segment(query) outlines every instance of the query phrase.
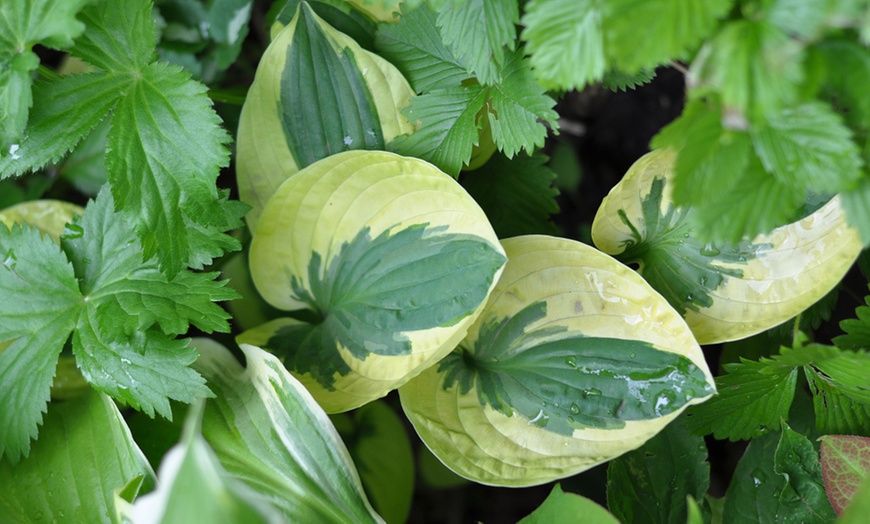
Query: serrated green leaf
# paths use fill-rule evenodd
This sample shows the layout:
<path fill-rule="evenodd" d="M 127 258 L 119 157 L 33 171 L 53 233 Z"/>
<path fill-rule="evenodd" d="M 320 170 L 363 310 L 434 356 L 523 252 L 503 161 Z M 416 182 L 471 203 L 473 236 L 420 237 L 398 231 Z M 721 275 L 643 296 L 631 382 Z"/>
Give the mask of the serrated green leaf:
<path fill-rule="evenodd" d="M 852 134 L 830 107 L 821 103 L 809 103 L 768 114 L 765 122 L 751 133 L 755 150 L 766 170 L 783 183 L 799 191 L 812 191 L 830 194 L 837 193 L 850 188 L 860 176 L 861 161 L 858 149 L 852 138 Z"/>
<path fill-rule="evenodd" d="M 808 514 L 807 519 L 816 522 L 829 522 L 835 515 L 826 495 L 823 482 L 818 452 L 811 442 L 804 436 L 783 424 L 783 432 L 774 457 L 774 472 L 784 477 L 787 481 L 787 485 L 794 493 Z"/>
<path fill-rule="evenodd" d="M 11 342 L 10 346 L 0 352 L 0 428 L 0 456 L 16 463 L 21 455 L 28 456 L 31 439 L 36 438 L 39 424 L 46 409 L 58 357 L 74 326 L 82 301 L 73 269 L 55 241 L 32 226 L 14 226 L 11 231 L 0 223 L 0 296 L 0 342 Z"/>
<path fill-rule="evenodd" d="M 710 465 L 707 461 L 707 449 L 703 439 L 690 433 L 681 419 L 677 419 L 662 431 L 639 448 L 615 459 L 608 464 L 607 483 L 608 507 L 621 522 L 675 523 L 687 521 L 687 498 L 701 499 L 706 493 L 710 480 Z M 674 479 L 668 483 L 661 482 L 662 478 Z"/>
<path fill-rule="evenodd" d="M 703 372 L 686 357 L 657 349 L 646 341 L 559 334 L 568 328 L 544 329 L 527 334 L 528 326 L 546 316 L 546 302 L 536 302 L 515 315 L 483 326 L 473 348 L 461 347 L 443 359 L 438 370 L 445 373 L 444 390 L 458 384 L 462 395 L 476 388 L 480 403 L 510 416 L 514 409 L 535 425 L 560 434 L 571 435 L 575 429 L 592 428 L 613 429 L 623 427 L 626 420 L 644 420 L 663 416 L 682 408 L 692 398 L 709 395 L 712 391 Z"/>
<path fill-rule="evenodd" d="M 248 368 L 243 368 L 227 349 L 209 340 L 197 340 L 196 344 L 202 355 L 195 365 L 207 378 L 218 396 L 207 402 L 203 422 L 203 435 L 225 468 L 234 476 L 255 486 L 260 496 L 270 502 L 291 522 L 382 522 L 366 500 L 356 471 L 345 446 L 324 412 L 300 383 L 292 377 L 275 357 L 253 346 L 242 345 Z"/>
<path fill-rule="evenodd" d="M 319 253 L 313 253 L 308 269 L 309 291 L 294 277 L 292 283 L 297 299 L 306 303 L 323 318 L 315 327 L 285 327 L 269 341 L 268 347 L 280 353 L 288 369 L 311 374 L 325 387 L 332 387 L 336 374 L 345 375 L 351 371 L 339 348 L 343 349 L 360 361 L 370 354 L 401 355 L 411 353 L 412 343 L 403 333 L 449 326 L 470 315 L 484 300 L 492 283 L 492 276 L 504 262 L 504 257 L 488 244 L 468 235 L 444 233 L 442 228 L 431 228 L 424 224 L 371 237 L 368 228 L 363 228 L 352 241 L 343 244 L 339 253 L 325 263 Z"/>
<path fill-rule="evenodd" d="M 104 160 L 105 155 L 106 143 L 110 120 L 105 118 L 95 129 L 86 136 L 71 154 L 67 156 L 58 168 L 59 174 L 82 194 L 92 198 L 96 197 L 103 185 L 107 183 L 107 173 Z"/>
<path fill-rule="evenodd" d="M 670 60 L 686 58 L 686 54 L 703 41 L 716 26 L 719 19 L 727 13 L 732 6 L 733 0 L 682 0 L 678 1 L 662 0 L 609 0 L 602 5 L 606 53 L 613 66 L 632 73 L 645 68 L 653 68 Z"/>
<path fill-rule="evenodd" d="M 849 434 L 870 435 L 870 404 L 857 401 L 838 391 L 836 385 L 827 380 L 818 372 L 809 368 L 804 369 L 812 396 L 817 429 L 823 433 L 834 434 Z"/>
<path fill-rule="evenodd" d="M 82 216 L 71 228 L 72 233 L 63 239 L 62 243 L 76 269 L 82 292 L 87 298 L 88 307 L 107 316 L 97 320 L 98 324 L 104 324 L 110 315 L 120 315 L 111 322 L 117 326 L 124 326 L 130 336 L 134 331 L 146 330 L 156 323 L 166 335 L 184 334 L 191 323 L 203 331 L 229 331 L 228 314 L 214 302 L 238 298 L 237 292 L 225 286 L 227 281 L 214 281 L 218 273 L 194 273 L 185 269 L 170 279 L 159 271 L 156 260 L 143 261 L 142 250 L 129 224 L 114 213 L 111 195 L 105 189 L 87 208 Z M 127 317 L 132 324 L 124 324 L 118 320 Z"/>
<path fill-rule="evenodd" d="M 0 151 L 0 178 L 20 175 L 39 168 L 49 162 L 57 161 L 76 146 L 83 137 L 90 133 L 115 105 L 128 87 L 128 78 L 123 75 L 114 75 L 103 72 L 95 72 L 86 74 L 65 76 L 57 80 L 36 82 L 33 92 L 40 101 L 31 113 L 26 136 L 9 155 L 6 151 Z"/>
<path fill-rule="evenodd" d="M 389 144 L 390 148 L 400 154 L 420 158 L 431 162 L 450 175 L 458 176 L 462 166 L 468 162 L 471 156 L 473 146 L 478 144 L 480 124 L 478 115 L 485 106 L 488 91 L 479 85 L 469 85 L 435 90 L 427 94 L 412 98 L 410 106 L 403 111 L 411 122 L 418 122 L 418 130 L 409 136 L 401 136 Z"/>
<path fill-rule="evenodd" d="M 375 46 L 379 54 L 394 64 L 408 80 L 418 94 L 444 88 L 454 87 L 470 76 L 467 69 L 444 44 L 436 24 L 436 14 L 425 4 L 403 14 L 397 23 L 379 25 L 375 39 Z"/>
<path fill-rule="evenodd" d="M 518 4 L 513 0 L 469 0 L 447 8 L 439 8 L 437 22 L 444 42 L 461 63 L 466 64 L 469 72 L 473 72 L 476 78 L 483 84 L 497 83 L 501 80 L 505 49 L 512 52 L 515 47 L 516 31 L 515 27 L 519 20 Z"/>
<path fill-rule="evenodd" d="M 524 27 L 521 36 L 526 43 L 526 51 L 530 56 L 531 66 L 538 81 L 545 89 L 580 89 L 586 84 L 601 80 L 607 67 L 604 51 L 604 36 L 602 30 L 602 14 L 595 0 L 531 0 L 526 5 L 521 22 Z"/>
<path fill-rule="evenodd" d="M 549 129 L 558 130 L 558 115 L 553 109 L 555 101 L 544 93 L 543 89 L 537 84 L 522 51 L 518 50 L 508 55 L 502 72 L 503 80 L 490 88 L 490 110 L 488 114 L 493 139 L 497 146 L 509 159 L 522 149 L 531 152 L 537 147 L 542 147 Z"/>
<path fill-rule="evenodd" d="M 762 362 L 755 362 L 741 359 L 741 363 L 723 366 L 728 373 L 716 378 L 716 386 L 719 394 L 704 404 L 696 407 L 688 408 L 687 424 L 695 433 L 704 435 L 712 433 L 717 439 L 746 440 L 760 436 L 778 428 L 781 420 L 787 416 L 793 400 L 798 374 L 796 369 L 788 367 L 773 367 Z"/>
<path fill-rule="evenodd" d="M 51 404 L 43 424 L 38 441 L 33 444 L 29 457 L 14 465 L 6 458 L 0 459 L 0 514 L 9 522 L 32 522 L 35 517 L 51 522 L 79 521 L 106 522 L 113 521 L 115 492 L 132 482 L 134 493 L 146 478 L 154 477 L 150 466 L 130 434 L 123 417 L 109 397 L 93 390 L 79 398 Z"/>
<path fill-rule="evenodd" d="M 122 5 L 112 0 L 95 0 L 81 12 L 79 18 L 85 24 L 86 30 L 70 50 L 72 54 L 91 64 L 107 71 L 122 72 L 133 72 L 142 70 L 156 58 L 155 47 L 157 40 L 155 22 L 151 15 L 152 5 L 149 0 L 135 0 L 126 2 Z"/>
<path fill-rule="evenodd" d="M 843 205 L 847 212 L 847 217 L 850 224 L 858 230 L 862 241 L 866 247 L 870 242 L 870 178 L 863 176 L 854 188 L 841 194 L 842 201 Z"/>
<path fill-rule="evenodd" d="M 184 217 L 204 226 L 224 226 L 226 219 L 215 184 L 219 167 L 227 165 L 229 153 L 224 145 L 230 138 L 219 125 L 220 120 L 213 111 L 204 86 L 190 81 L 189 75 L 178 68 L 155 62 L 141 69 L 141 78 L 134 83 L 130 91 L 116 106 L 108 139 L 107 165 L 113 194 L 117 208 L 138 225 L 145 257 L 157 256 L 162 268 L 171 276 L 177 273 L 191 256 Z M 140 126 L 139 122 L 149 122 L 151 125 Z"/>
<path fill-rule="evenodd" d="M 765 21 L 738 20 L 726 23 L 698 54 L 691 67 L 692 72 L 701 86 L 711 86 L 721 94 L 723 104 L 745 122 L 760 122 L 767 115 L 777 112 L 797 101 L 799 86 L 803 80 L 803 45 L 776 27 Z"/>
<path fill-rule="evenodd" d="M 56 48 L 68 46 L 84 29 L 84 25 L 76 19 L 76 15 L 89 0 L 20 0 L 13 2 L 5 2 L 0 8 L 0 65 L 0 116 L 0 155 L 5 155 L 12 144 L 20 144 L 33 100 L 31 91 L 32 73 L 39 66 L 39 58 L 31 49 L 37 44 Z"/>
<path fill-rule="evenodd" d="M 817 456 L 811 443 L 803 436 L 786 427 L 783 433 L 772 433 L 753 440 L 738 464 L 726 494 L 723 522 L 757 522 L 762 524 L 787 521 L 818 522 L 829 522 L 835 517 L 828 501 L 809 497 L 819 495 L 816 486 L 821 485 L 821 473 Z"/>
<path fill-rule="evenodd" d="M 656 73 L 654 69 L 642 69 L 636 73 L 630 74 L 617 69 L 609 69 L 604 75 L 601 82 L 603 86 L 608 88 L 613 91 L 626 91 L 634 89 L 650 82 L 655 78 Z"/>
<path fill-rule="evenodd" d="M 484 166 L 465 175 L 461 180 L 462 185 L 484 210 L 499 238 L 506 238 L 528 234 L 555 234 L 555 227 L 549 216 L 558 212 L 559 208 L 555 198 L 559 192 L 552 186 L 557 175 L 546 166 L 547 157 L 539 152 L 531 156 L 521 154 L 510 160 L 500 154 L 494 155 Z"/>
<path fill-rule="evenodd" d="M 171 420 L 172 414 L 169 399 L 188 403 L 197 398 L 213 396 L 202 377 L 189 367 L 197 358 L 197 352 L 187 345 L 187 340 L 175 340 L 152 329 L 142 333 L 133 341 L 124 341 L 122 337 L 100 325 L 99 312 L 85 310 L 79 318 L 72 339 L 73 353 L 84 378 L 95 388 L 136 409 L 144 411 L 151 418 L 156 413 Z"/>
<path fill-rule="evenodd" d="M 519 521 L 519 524 L 545 524 L 578 518 L 581 514 L 584 524 L 618 524 L 619 521 L 604 508 L 589 499 L 573 493 L 567 493 L 562 490 L 560 485 L 556 484 L 544 502 L 533 512 Z"/>
<path fill-rule="evenodd" d="M 840 2 L 829 2 L 825 0 L 777 0 L 768 4 L 764 10 L 764 17 L 772 24 L 788 34 L 795 35 L 806 41 L 811 41 L 817 39 L 830 19 L 832 5 Z"/>
<path fill-rule="evenodd" d="M 820 455 L 822 474 L 826 491 L 828 498 L 837 514 L 842 514 L 862 485 L 870 476 L 870 438 L 847 435 L 825 435 L 820 438 L 821 442 Z"/>
<path fill-rule="evenodd" d="M 866 305 L 857 307 L 855 311 L 856 319 L 847 319 L 840 322 L 840 327 L 846 334 L 838 336 L 833 339 L 834 344 L 843 349 L 856 350 L 861 349 L 870 350 L 870 306 L 870 296 L 866 296 L 865 301 Z"/>

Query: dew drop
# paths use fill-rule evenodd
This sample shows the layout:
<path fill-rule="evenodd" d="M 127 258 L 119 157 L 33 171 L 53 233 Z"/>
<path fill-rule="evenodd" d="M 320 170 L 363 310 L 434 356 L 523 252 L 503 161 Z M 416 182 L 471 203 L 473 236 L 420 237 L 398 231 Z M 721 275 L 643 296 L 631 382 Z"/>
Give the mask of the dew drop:
<path fill-rule="evenodd" d="M 12 160 L 17 160 L 21 158 L 21 154 L 17 153 L 20 148 L 20 144 L 11 144 L 9 150 L 9 156 L 10 154 Z"/>
<path fill-rule="evenodd" d="M 633 352 L 628 356 L 632 359 L 636 358 L 636 353 Z"/>
<path fill-rule="evenodd" d="M 580 413 L 580 408 L 576 403 L 572 403 L 569 409 L 572 414 L 572 415 L 576 415 Z"/>
<path fill-rule="evenodd" d="M 693 296 L 691 294 L 687 294 L 685 298 L 685 299 L 687 302 L 691 302 L 693 300 Z"/>
<path fill-rule="evenodd" d="M 15 269 L 17 262 L 17 258 L 13 249 L 10 248 L 7 253 L 5 257 L 3 262 L 4 266 L 11 270 Z"/>
<path fill-rule="evenodd" d="M 595 388 L 591 388 L 582 390 L 583 397 L 601 396 L 602 392 L 599 390 Z"/>
<path fill-rule="evenodd" d="M 565 363 L 573 368 L 576 368 L 576 358 L 572 356 L 569 357 L 565 359 Z"/>
<path fill-rule="evenodd" d="M 539 427 L 544 427 L 548 424 L 549 420 L 549 416 L 544 413 L 543 409 L 538 411 L 538 413 L 534 418 L 529 420 L 529 424 L 533 424 Z"/>
<path fill-rule="evenodd" d="M 700 253 L 702 256 L 713 257 L 718 255 L 722 252 L 714 246 L 712 242 L 708 242 L 701 248 Z"/>

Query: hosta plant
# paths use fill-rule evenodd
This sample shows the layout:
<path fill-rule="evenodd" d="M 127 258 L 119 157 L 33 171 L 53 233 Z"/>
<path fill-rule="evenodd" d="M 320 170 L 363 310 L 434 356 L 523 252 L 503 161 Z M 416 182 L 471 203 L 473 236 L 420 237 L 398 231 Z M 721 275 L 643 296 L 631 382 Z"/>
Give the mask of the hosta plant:
<path fill-rule="evenodd" d="M 866 438 L 870 436 L 870 308 L 863 303 L 868 263 L 860 248 L 870 243 L 870 180 L 866 168 L 870 123 L 870 2 L 769 0 L 275 0 L 12 0 L 0 2 L 0 480 L 0 522 L 393 522 L 412 521 L 635 522 L 863 522 L 870 503 Z"/>

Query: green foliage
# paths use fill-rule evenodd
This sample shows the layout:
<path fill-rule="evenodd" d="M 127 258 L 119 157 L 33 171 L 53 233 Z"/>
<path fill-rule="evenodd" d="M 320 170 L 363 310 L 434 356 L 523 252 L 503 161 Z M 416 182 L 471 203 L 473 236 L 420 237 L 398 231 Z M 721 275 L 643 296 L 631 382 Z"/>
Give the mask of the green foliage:
<path fill-rule="evenodd" d="M 32 74 L 39 64 L 39 58 L 32 50 L 37 43 L 50 47 L 66 47 L 72 44 L 73 39 L 79 36 L 86 27 L 76 19 L 76 15 L 90 0 L 25 0 L 5 3 L 0 9 L 0 93 L 0 155 L 14 156 L 19 148 L 34 97 L 31 92 Z"/>
<path fill-rule="evenodd" d="M 707 460 L 707 448 L 702 438 L 691 434 L 686 428 L 683 419 L 679 419 L 641 447 L 611 461 L 608 467 L 607 492 L 609 509 L 623 522 L 637 522 L 660 523 L 685 522 L 688 516 L 687 499 L 702 499 L 709 486 L 710 466 Z M 660 479 L 673 479 L 666 483 Z"/>
<path fill-rule="evenodd" d="M 360 68 L 349 48 L 336 52 L 323 27 L 317 21 L 306 3 L 298 12 L 292 43 L 287 52 L 287 65 L 281 73 L 281 97 L 278 102 L 281 109 L 283 130 L 297 165 L 301 168 L 337 152 L 350 149 L 384 149 L 384 139 L 377 110 Z"/>
<path fill-rule="evenodd" d="M 590 524 L 615 524 L 619 521 L 603 508 L 589 499 L 572 493 L 563 492 L 560 484 L 556 484 L 547 499 L 532 513 L 519 521 L 519 524 L 544 524 L 561 520 L 570 515 L 577 516 L 581 515 L 584 522 Z"/>
<path fill-rule="evenodd" d="M 643 215 L 642 219 L 643 231 L 638 230 L 623 210 L 619 210 L 619 218 L 632 232 L 633 239 L 617 257 L 623 263 L 640 263 L 639 273 L 682 314 L 688 309 L 696 311 L 713 305 L 711 293 L 720 287 L 727 277 L 742 277 L 744 272 L 740 268 L 726 267 L 722 263 L 735 262 L 744 263 L 762 254 L 769 246 L 743 241 L 734 244 L 705 242 L 695 234 L 694 208 L 677 208 L 669 202 L 662 212 L 662 200 L 666 183 L 664 179 L 658 178 L 653 181 L 649 194 L 644 196 L 642 204 Z"/>
<path fill-rule="evenodd" d="M 72 349 L 84 377 L 94 387 L 152 416 L 156 412 L 170 418 L 169 398 L 187 402 L 209 393 L 202 378 L 188 367 L 196 358 L 196 353 L 175 336 L 186 333 L 190 324 L 206 332 L 229 331 L 226 312 L 213 302 L 232 299 L 238 296 L 213 274 L 182 271 L 171 278 L 160 272 L 156 260 L 143 261 L 143 251 L 128 223 L 113 212 L 112 197 L 106 189 L 88 207 L 82 217 L 70 224 L 60 246 L 30 226 L 0 227 L 0 249 L 5 255 L 4 269 L 0 272 L 0 286 L 6 299 L 0 307 L 0 314 L 5 319 L 0 330 L 0 340 L 15 340 L 0 356 L 2 380 L 12 386 L 2 391 L 3 434 L 0 440 L 0 451 L 14 460 L 28 449 L 48 397 L 57 357 L 72 334 Z M 20 303 L 30 303 L 28 310 L 20 311 Z"/>
<path fill-rule="evenodd" d="M 712 393 L 704 375 L 687 357 L 657 349 L 646 341 L 610 338 L 588 337 L 565 333 L 566 329 L 555 327 L 527 333 L 527 327 L 546 315 L 546 302 L 538 302 L 528 306 L 512 317 L 501 319 L 483 327 L 473 349 L 461 347 L 442 361 L 438 371 L 445 371 L 443 388 L 447 389 L 457 384 L 463 394 L 475 387 L 481 403 L 510 416 L 516 411 L 535 425 L 560 434 L 571 435 L 575 429 L 592 428 L 614 429 L 624 427 L 625 421 L 649 419 L 672 413 L 685 405 L 691 399 Z"/>
<path fill-rule="evenodd" d="M 484 166 L 465 175 L 461 180 L 462 185 L 484 210 L 499 238 L 506 238 L 528 234 L 554 234 L 555 228 L 549 217 L 560 210 L 555 198 L 559 191 L 552 187 L 556 175 L 546 165 L 547 157 L 539 152 L 531 156 L 523 154 L 518 155 L 511 160 L 500 154 L 494 155 Z"/>
<path fill-rule="evenodd" d="M 393 63 L 404 75 L 417 93 L 420 93 L 457 86 L 470 75 L 463 64 L 453 54 L 441 39 L 436 22 L 436 15 L 426 4 L 403 15 L 397 24 L 382 24 L 378 29 L 375 40 L 375 45 L 379 54 Z"/>
<path fill-rule="evenodd" d="M 154 61 L 157 35 L 150 13 L 151 5 L 145 0 L 124 4 L 102 0 L 83 9 L 80 17 L 87 29 L 70 50 L 76 56 L 104 71 L 56 79 L 36 88 L 41 99 L 47 101 L 31 116 L 26 135 L 15 152 L 0 159 L 0 177 L 19 175 L 58 158 L 76 145 L 102 118 L 111 113 L 112 122 L 108 137 L 106 164 L 117 208 L 136 226 L 146 257 L 157 256 L 162 270 L 173 276 L 196 257 L 188 232 L 188 222 L 221 232 L 236 226 L 235 222 L 228 221 L 221 197 L 214 184 L 219 168 L 228 164 L 227 136 L 210 106 L 204 86 L 190 80 L 190 75 L 177 67 Z"/>
<path fill-rule="evenodd" d="M 748 521 L 761 523 L 786 521 L 825 522 L 832 521 L 835 515 L 824 494 L 818 455 L 808 439 L 784 425 L 782 432 L 771 433 L 753 440 L 740 460 L 725 497 L 724 522 Z"/>
<path fill-rule="evenodd" d="M 308 304 L 321 320 L 315 325 L 284 326 L 269 340 L 268 347 L 280 355 L 288 368 L 303 373 L 311 373 L 324 387 L 332 387 L 336 374 L 345 375 L 352 371 L 339 348 L 364 361 L 369 354 L 388 355 L 408 355 L 412 350 L 411 342 L 404 333 L 453 325 L 473 312 L 485 298 L 492 282 L 492 276 L 504 262 L 504 258 L 487 243 L 466 235 L 445 233 L 442 228 L 421 224 L 393 232 L 388 230 L 372 239 L 368 228 L 364 228 L 349 242 L 345 242 L 336 256 L 325 263 L 319 253 L 313 253 L 308 268 L 309 291 L 294 277 L 292 283 L 297 299 Z"/>
<path fill-rule="evenodd" d="M 611 216 L 634 233 L 620 260 L 640 263 L 644 278 L 684 314 L 707 309 L 723 282 L 743 275 L 734 265 L 765 254 L 752 238 L 805 215 L 815 201 L 837 194 L 864 243 L 870 243 L 870 96 L 870 7 L 865 0 L 471 0 L 411 0 L 401 4 L 402 17 L 375 17 L 400 6 L 396 0 L 285 0 L 267 8 L 248 0 L 15 0 L 0 3 L 0 207 L 43 196 L 90 203 L 55 242 L 34 223 L 0 227 L 0 520 L 120 521 L 124 518 L 223 522 L 292 521 L 381 522 L 365 493 L 389 523 L 407 519 L 415 489 L 413 457 L 402 420 L 385 403 L 372 403 L 345 417 L 347 449 L 316 402 L 274 357 L 248 345 L 242 349 L 247 365 L 212 342 L 183 339 L 191 328 L 208 333 L 230 331 L 230 315 L 216 303 L 238 297 L 216 273 L 251 235 L 231 235 L 249 208 L 218 186 L 218 174 L 231 163 L 230 136 L 207 95 L 244 91 L 269 37 L 301 11 L 276 110 L 299 168 L 346 148 L 388 149 L 429 161 L 456 178 L 469 161 L 499 151 L 481 167 L 463 174 L 460 182 L 483 208 L 500 238 L 555 231 L 555 174 L 545 166 L 548 134 L 559 130 L 555 96 L 596 83 L 614 90 L 634 89 L 650 81 L 661 66 L 686 67 L 687 107 L 651 144 L 677 153 L 675 181 L 654 183 L 639 217 Z M 870 296 L 829 346 L 798 337 L 778 350 L 729 345 L 715 396 L 608 466 L 607 499 L 613 513 L 556 485 L 542 506 L 521 522 L 561 522 L 580 515 L 588 522 L 832 522 L 864 522 L 870 503 L 865 437 L 870 435 Z M 412 332 L 454 325 L 479 306 L 504 260 L 490 244 L 422 225 L 371 236 L 369 223 L 332 252 L 311 253 L 307 274 L 292 291 L 310 305 L 309 322 L 285 325 L 268 342 L 290 368 L 311 374 L 325 386 L 352 368 L 343 358 L 411 353 Z M 568 337 L 562 329 L 537 325 L 542 303 L 482 327 L 475 348 L 460 348 L 439 364 L 447 380 L 507 416 L 516 413 L 560 436 L 664 415 L 711 391 L 705 376 L 688 359 L 621 336 L 629 321 L 609 337 Z M 718 440 L 750 440 L 723 500 L 705 496 L 710 480 L 702 434 Z M 418 94 L 405 105 L 370 82 L 361 60 L 395 65 Z M 833 295 L 779 330 L 779 335 L 826 326 L 837 298 Z M 466 484 L 428 453 L 419 467 L 425 488 Z M 413 124 L 384 139 L 381 99 L 393 102 Z M 513 442 L 509 457 L 497 444 L 488 449 L 496 469 L 525 460 L 535 444 Z M 313 13 L 380 58 L 328 42 Z M 188 402 L 198 403 L 175 450 L 179 424 L 150 420 L 157 413 L 169 418 Z M 234 310 L 236 323 L 275 314 L 254 297 Z M 83 72 L 54 71 L 54 50 L 84 60 Z M 159 488 L 132 504 L 140 489 L 151 490 L 153 473 L 140 448 L 161 468 Z M 490 426 L 457 409 L 458 424 Z M 231 103 L 218 106 L 233 128 L 237 111 Z M 279 161 L 268 173 L 286 179 Z M 660 208 L 670 190 L 675 206 Z M 457 454 L 467 444 L 454 432 Z M 821 434 L 821 464 L 814 439 Z"/>
<path fill-rule="evenodd" d="M 14 465 L 7 457 L 0 459 L 0 511 L 7 522 L 28 522 L 40 517 L 48 521 L 65 521 L 91 517 L 108 522 L 114 511 L 115 490 L 130 484 L 134 495 L 144 483 L 146 487 L 152 485 L 154 474 L 126 427 L 123 417 L 112 400 L 102 393 L 90 391 L 80 397 L 51 405 L 45 418 L 38 441 L 33 445 L 28 458 Z"/>

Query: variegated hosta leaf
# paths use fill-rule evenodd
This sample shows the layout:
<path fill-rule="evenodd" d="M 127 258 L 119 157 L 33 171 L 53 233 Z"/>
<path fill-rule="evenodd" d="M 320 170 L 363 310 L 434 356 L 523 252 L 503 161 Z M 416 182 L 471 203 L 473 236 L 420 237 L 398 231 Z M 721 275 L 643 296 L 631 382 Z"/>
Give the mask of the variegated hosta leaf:
<path fill-rule="evenodd" d="M 741 339 L 773 327 L 790 319 L 823 297 L 839 282 L 856 259 L 862 248 L 857 232 L 848 225 L 839 197 L 835 197 L 800 220 L 738 244 L 706 243 L 695 237 L 691 209 L 674 206 L 670 196 L 675 156 L 670 150 L 656 150 L 639 159 L 603 201 L 592 225 L 592 238 L 598 248 L 625 263 L 637 263 L 639 273 L 683 315 L 701 345 Z"/>
<path fill-rule="evenodd" d="M 397 69 L 384 59 L 363 49 L 351 38 L 333 28 L 316 15 L 307 3 L 301 2 L 295 16 L 275 38 L 262 57 L 241 113 L 238 135 L 237 175 L 241 200 L 253 207 L 246 220 L 254 233 L 264 205 L 284 179 L 315 161 L 345 150 L 381 150 L 396 136 L 413 133 L 414 127 L 400 111 L 414 94 L 412 88 Z"/>
<path fill-rule="evenodd" d="M 484 310 L 457 349 L 436 366 L 426 370 L 399 390 L 404 410 L 424 442 L 442 462 L 462 476 L 486 484 L 510 486 L 535 485 L 572 475 L 638 447 L 657 433 L 689 405 L 700 403 L 714 393 L 713 380 L 697 343 L 680 315 L 636 273 L 596 249 L 573 241 L 544 236 L 522 236 L 503 241 L 509 261 Z"/>
<path fill-rule="evenodd" d="M 386 152 L 348 151 L 317 162 L 285 181 L 266 205 L 251 247 L 250 268 L 257 290 L 273 306 L 286 310 L 308 309 L 319 319 L 311 324 L 287 320 L 266 325 L 240 336 L 239 342 L 256 343 L 280 355 L 287 367 L 306 385 L 327 412 L 346 411 L 383 396 L 441 358 L 455 347 L 480 311 L 505 262 L 504 253 L 483 211 L 456 181 L 427 162 Z"/>
<path fill-rule="evenodd" d="M 83 208 L 74 204 L 57 200 L 37 200 L 25 202 L 0 210 L 0 222 L 10 228 L 16 223 L 29 223 L 57 241 L 64 232 L 65 225 L 72 221 L 73 217 L 82 214 Z"/>
<path fill-rule="evenodd" d="M 370 506 L 346 447 L 327 416 L 303 386 L 288 373 L 276 357 L 256 347 L 241 344 L 247 365 L 244 369 L 228 350 L 216 342 L 206 339 L 195 339 L 194 344 L 201 354 L 194 367 L 207 378 L 216 397 L 207 401 L 202 423 L 202 434 L 226 470 L 232 475 L 245 483 L 282 514 L 286 522 L 351 522 L 356 523 L 383 522 Z"/>

